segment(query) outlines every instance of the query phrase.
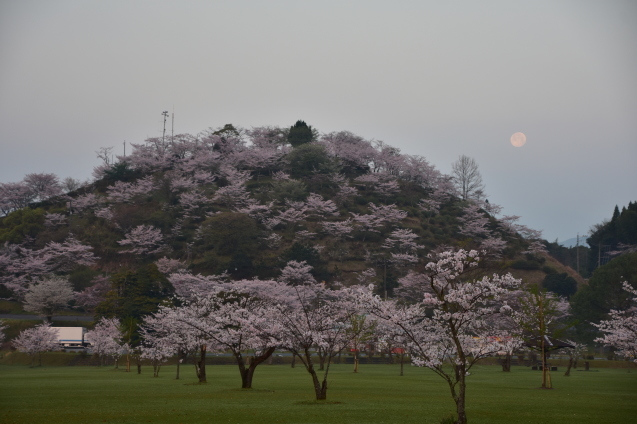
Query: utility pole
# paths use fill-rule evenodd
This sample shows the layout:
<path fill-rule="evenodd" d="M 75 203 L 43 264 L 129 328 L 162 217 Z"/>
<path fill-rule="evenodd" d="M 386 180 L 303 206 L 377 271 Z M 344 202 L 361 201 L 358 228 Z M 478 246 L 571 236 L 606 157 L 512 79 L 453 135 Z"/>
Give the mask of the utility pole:
<path fill-rule="evenodd" d="M 163 125 L 163 130 L 162 141 L 162 145 L 164 144 L 165 140 L 166 125 L 166 121 L 168 116 L 168 111 L 163 111 L 162 114 L 163 118 L 164 116 Z"/>
<path fill-rule="evenodd" d="M 576 253 L 576 259 L 578 276 L 580 274 L 580 270 L 579 255 L 579 233 L 577 234 Z"/>
<path fill-rule="evenodd" d="M 126 141 L 123 142 L 124 150 L 124 157 L 126 157 Z"/>

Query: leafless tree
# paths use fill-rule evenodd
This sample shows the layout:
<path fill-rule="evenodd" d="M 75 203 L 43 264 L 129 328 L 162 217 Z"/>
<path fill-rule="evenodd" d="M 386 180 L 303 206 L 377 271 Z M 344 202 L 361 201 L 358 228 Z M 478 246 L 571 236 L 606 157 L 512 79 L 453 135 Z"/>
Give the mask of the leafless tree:
<path fill-rule="evenodd" d="M 460 194 L 463 200 L 475 199 L 479 199 L 484 196 L 484 186 L 477 162 L 474 159 L 464 155 L 461 155 L 457 161 L 452 164 L 452 176 L 453 182 Z"/>

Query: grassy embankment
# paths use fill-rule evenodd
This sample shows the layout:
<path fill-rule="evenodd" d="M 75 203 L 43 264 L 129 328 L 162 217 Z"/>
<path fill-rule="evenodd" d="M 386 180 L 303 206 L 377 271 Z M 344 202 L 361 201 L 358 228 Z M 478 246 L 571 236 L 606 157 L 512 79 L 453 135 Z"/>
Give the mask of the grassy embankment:
<path fill-rule="evenodd" d="M 292 369 L 288 366 L 261 366 L 256 372 L 253 390 L 238 390 L 240 382 L 236 366 L 209 366 L 208 371 L 209 384 L 197 385 L 192 366 L 182 366 L 182 380 L 174 380 L 174 366 L 163 367 L 159 378 L 153 378 L 151 368 L 145 367 L 141 375 L 111 368 L 87 367 L 55 367 L 29 368 L 25 366 L 0 365 L 0 416 L 3 423 L 157 423 L 417 423 L 436 423 L 455 409 L 444 381 L 427 369 L 408 367 L 404 377 L 398 376 L 398 366 L 378 365 L 361 366 L 361 372 L 353 375 L 351 365 L 335 365 L 331 371 L 327 402 L 315 402 L 309 376 L 302 367 Z M 622 369 L 600 369 L 595 372 L 574 371 L 571 377 L 563 377 L 563 371 L 553 373 L 554 390 L 536 389 L 540 384 L 540 374 L 525 367 L 514 367 L 512 373 L 503 373 L 498 366 L 478 366 L 469 379 L 468 404 L 469 421 L 473 423 L 625 423 L 637 416 L 637 371 Z"/>

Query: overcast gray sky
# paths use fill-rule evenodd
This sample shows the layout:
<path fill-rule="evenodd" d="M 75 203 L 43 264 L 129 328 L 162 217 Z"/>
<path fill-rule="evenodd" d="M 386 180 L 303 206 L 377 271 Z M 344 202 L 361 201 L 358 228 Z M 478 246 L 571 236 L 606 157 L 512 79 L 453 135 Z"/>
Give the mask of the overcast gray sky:
<path fill-rule="evenodd" d="M 301 118 L 321 132 L 348 130 L 366 138 L 382 140 L 406 153 L 422 155 L 447 174 L 461 153 L 478 160 L 490 202 L 503 205 L 505 214 L 522 215 L 522 223 L 544 231 L 544 238 L 566 240 L 611 216 L 613 207 L 637 200 L 637 2 L 631 1 L 373 1 L 142 1 L 0 0 L 0 182 L 18 181 L 30 172 L 49 172 L 86 180 L 97 163 L 94 152 L 101 146 L 112 146 L 121 155 L 124 141 L 137 142 L 161 134 L 162 110 L 175 111 L 175 131 L 194 133 L 229 123 L 246 127 L 266 125 L 289 126 Z M 529 141 L 521 148 L 512 147 L 508 138 L 517 130 L 525 133 Z"/>

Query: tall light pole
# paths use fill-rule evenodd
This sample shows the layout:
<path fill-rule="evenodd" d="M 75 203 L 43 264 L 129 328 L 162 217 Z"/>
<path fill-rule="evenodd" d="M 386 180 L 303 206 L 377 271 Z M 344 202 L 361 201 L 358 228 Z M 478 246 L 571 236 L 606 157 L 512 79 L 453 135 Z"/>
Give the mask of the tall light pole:
<path fill-rule="evenodd" d="M 164 146 L 165 138 L 166 126 L 166 122 L 168 115 L 168 111 L 163 111 L 162 114 L 164 118 L 163 125 L 162 146 L 163 144 Z"/>

